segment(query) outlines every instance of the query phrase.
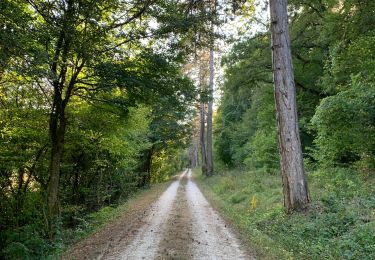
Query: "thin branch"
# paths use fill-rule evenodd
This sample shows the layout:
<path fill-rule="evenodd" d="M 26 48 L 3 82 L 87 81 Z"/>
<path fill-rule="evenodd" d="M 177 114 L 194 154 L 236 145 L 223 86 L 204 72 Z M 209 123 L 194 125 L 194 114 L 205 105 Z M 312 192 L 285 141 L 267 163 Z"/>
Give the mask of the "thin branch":
<path fill-rule="evenodd" d="M 131 38 L 127 38 L 127 39 L 119 43 L 118 43 L 111 47 L 103 49 L 104 50 L 98 51 L 98 54 L 106 53 L 106 52 L 114 50 L 123 45 L 127 43 L 131 42 L 135 40 L 146 39 L 155 35 L 151 34 L 145 34 L 147 35 L 143 35 Z"/>
<path fill-rule="evenodd" d="M 52 104 L 50 100 L 50 96 L 49 98 L 48 96 L 38 80 L 36 80 L 36 82 L 39 88 L 43 94 L 46 100 L 50 106 L 51 108 L 52 106 Z"/>
<path fill-rule="evenodd" d="M 113 29 L 123 26 L 130 23 L 138 18 L 139 18 L 145 13 L 147 9 L 151 4 L 154 1 L 148 0 L 141 9 L 138 10 L 135 14 L 124 21 L 120 23 L 114 24 L 109 27 L 110 30 Z"/>
<path fill-rule="evenodd" d="M 26 2 L 30 4 L 35 10 L 44 20 L 45 22 L 49 24 L 53 24 L 53 20 L 48 15 L 43 12 L 35 2 L 34 0 L 26 0 Z"/>
<path fill-rule="evenodd" d="M 320 11 L 311 4 L 304 1 L 303 0 L 302 5 L 306 5 L 307 6 L 311 9 L 321 18 L 323 18 L 323 16 Z"/>
<path fill-rule="evenodd" d="M 66 93 L 65 97 L 62 103 L 63 107 L 65 107 L 69 101 L 69 100 L 72 95 L 72 93 L 74 89 L 75 83 L 76 85 L 77 79 L 79 74 L 83 68 L 85 63 L 85 60 L 82 60 L 81 64 L 77 67 L 75 72 L 72 76 L 69 82 L 69 84 Z"/>
<path fill-rule="evenodd" d="M 29 172 L 28 177 L 23 188 L 23 191 L 26 192 L 28 186 L 31 180 L 31 177 L 33 177 L 36 166 L 39 161 L 39 160 L 47 149 L 48 145 L 49 144 L 46 144 L 40 148 L 37 153 L 34 161 L 31 167 L 27 167 L 27 168 Z"/>

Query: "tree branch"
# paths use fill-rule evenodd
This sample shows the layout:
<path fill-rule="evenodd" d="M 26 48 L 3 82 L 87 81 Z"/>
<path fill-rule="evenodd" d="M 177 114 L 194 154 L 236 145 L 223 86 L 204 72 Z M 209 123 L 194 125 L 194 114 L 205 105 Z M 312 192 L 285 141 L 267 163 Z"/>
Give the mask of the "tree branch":
<path fill-rule="evenodd" d="M 109 27 L 110 30 L 113 29 L 123 26 L 130 23 L 136 19 L 141 17 L 146 11 L 149 6 L 150 6 L 153 1 L 149 0 L 144 4 L 144 6 L 137 11 L 134 15 L 128 18 L 124 21 L 116 24 L 117 23 L 115 23 Z"/>

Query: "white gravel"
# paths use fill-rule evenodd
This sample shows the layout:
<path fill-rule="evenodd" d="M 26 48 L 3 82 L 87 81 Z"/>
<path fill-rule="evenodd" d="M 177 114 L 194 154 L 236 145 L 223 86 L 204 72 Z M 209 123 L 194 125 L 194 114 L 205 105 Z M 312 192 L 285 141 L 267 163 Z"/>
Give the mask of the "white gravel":
<path fill-rule="evenodd" d="M 180 176 L 178 180 L 174 181 L 152 206 L 151 213 L 145 216 L 145 224 L 139 229 L 130 242 L 126 246 L 120 242 L 113 254 L 107 254 L 103 259 L 127 259 L 131 260 L 146 259 L 155 259 L 158 251 L 165 251 L 165 248 L 161 248 L 161 242 L 168 228 L 170 213 L 175 206 L 173 204 L 177 196 L 177 192 L 182 192 L 186 194 L 179 194 L 187 197 L 186 202 L 178 207 L 188 207 L 192 219 L 188 222 L 190 230 L 192 231 L 191 238 L 186 243 L 186 247 L 191 248 L 191 257 L 188 259 L 197 259 L 201 260 L 210 259 L 228 259 L 232 260 L 239 259 L 254 259 L 246 255 L 245 251 L 241 248 L 241 244 L 232 231 L 228 229 L 224 221 L 209 204 L 197 186 L 191 179 L 191 171 L 189 168 Z M 180 180 L 187 177 L 187 183 L 185 189 L 178 189 L 179 185 L 185 185 Z M 167 257 L 164 259 L 172 259 Z M 120 246 L 125 248 L 119 248 Z"/>
<path fill-rule="evenodd" d="M 224 221 L 214 210 L 209 204 L 195 183 L 191 179 L 191 170 L 189 170 L 188 175 L 189 180 L 187 186 L 187 195 L 190 208 L 192 212 L 193 234 L 194 232 L 196 238 L 194 241 L 193 251 L 194 259 L 249 259 L 241 248 L 241 245 L 239 241 L 232 232 L 232 231 L 228 229 Z"/>
<path fill-rule="evenodd" d="M 135 236 L 130 245 L 129 245 L 122 251 L 120 256 L 116 256 L 108 258 L 107 259 L 153 259 L 158 249 L 158 245 L 161 240 L 163 236 L 163 232 L 166 228 L 167 220 L 177 192 L 181 178 L 185 175 L 186 171 L 177 179 L 179 180 L 174 181 L 160 197 L 157 202 L 152 205 L 151 213 L 147 217 L 146 224 L 138 231 L 139 233 Z"/>

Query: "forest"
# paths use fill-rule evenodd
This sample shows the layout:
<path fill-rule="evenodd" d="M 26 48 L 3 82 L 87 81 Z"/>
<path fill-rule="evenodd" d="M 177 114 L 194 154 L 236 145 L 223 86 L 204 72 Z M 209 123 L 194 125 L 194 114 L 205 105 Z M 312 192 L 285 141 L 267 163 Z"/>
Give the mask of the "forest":
<path fill-rule="evenodd" d="M 199 187 L 217 211 L 239 231 L 241 237 L 259 259 L 375 259 L 375 0 L 119 0 L 1 0 L 0 5 L 0 259 L 59 259 L 71 246 L 93 233 L 120 213 L 121 207 L 135 196 L 141 196 L 158 183 L 164 183 L 182 169 L 191 168 Z"/>
<path fill-rule="evenodd" d="M 249 237 L 263 237 L 252 240 L 266 256 L 273 253 L 276 259 L 294 257 L 298 259 L 373 259 L 375 255 L 374 197 L 375 105 L 374 63 L 375 1 L 331 1 L 291 1 L 287 3 L 289 8 L 291 51 L 294 71 L 300 135 L 305 168 L 310 191 L 311 201 L 306 213 L 285 217 L 282 211 L 280 170 L 272 70 L 269 30 L 262 31 L 235 43 L 229 53 L 222 60 L 225 72 L 222 94 L 214 126 L 214 154 L 218 175 L 206 182 L 207 189 L 213 189 L 213 194 L 227 213 Z M 266 244 L 271 249 L 264 249 Z"/>

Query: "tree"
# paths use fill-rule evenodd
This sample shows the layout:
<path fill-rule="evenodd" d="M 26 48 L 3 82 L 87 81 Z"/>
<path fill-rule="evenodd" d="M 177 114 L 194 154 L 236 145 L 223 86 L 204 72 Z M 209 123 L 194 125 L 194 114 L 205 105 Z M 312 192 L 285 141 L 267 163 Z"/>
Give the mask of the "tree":
<path fill-rule="evenodd" d="M 283 185 L 284 205 L 287 212 L 303 209 L 310 201 L 309 193 L 306 179 L 304 169 L 301 143 L 299 134 L 295 87 L 289 35 L 287 8 L 287 0 L 270 0 L 270 13 L 271 25 L 272 47 L 272 55 L 275 92 L 276 114 L 278 129 L 278 138 L 280 158 L 280 165 Z"/>
<path fill-rule="evenodd" d="M 201 90 L 199 109 L 200 117 L 199 136 L 200 134 L 200 143 L 202 163 L 202 173 L 207 176 L 207 160 L 206 141 L 206 134 L 205 136 L 206 128 L 206 111 L 204 99 L 205 99 L 204 94 L 205 87 L 204 84 L 206 73 L 204 66 L 204 62 L 200 59 L 199 68 L 199 83 Z"/>
<path fill-rule="evenodd" d="M 213 174 L 214 168 L 213 164 L 212 137 L 213 109 L 213 98 L 214 76 L 214 53 L 213 46 L 210 47 L 209 64 L 209 99 L 207 107 L 207 138 L 206 142 L 207 142 L 206 148 L 207 158 L 207 175 L 209 176 Z"/>
<path fill-rule="evenodd" d="M 49 119 L 50 153 L 49 174 L 47 194 L 48 213 L 51 227 L 59 211 L 58 201 L 60 170 L 68 122 L 67 110 L 73 98 L 94 99 L 105 93 L 110 93 L 115 89 L 119 90 L 123 95 L 104 101 L 123 106 L 124 110 L 141 102 L 150 101 L 153 94 L 162 92 L 156 83 L 164 81 L 163 75 L 153 76 L 153 83 L 139 81 L 140 76 L 146 79 L 150 68 L 135 70 L 128 65 L 134 65 L 133 59 L 135 52 L 152 53 L 142 45 L 141 39 L 150 38 L 161 40 L 159 44 L 169 44 L 169 51 L 181 59 L 180 53 L 176 51 L 179 44 L 178 40 L 182 40 L 181 34 L 187 33 L 190 25 L 196 23 L 191 20 L 184 4 L 177 4 L 166 1 L 115 1 L 111 0 L 101 1 L 85 1 L 69 0 L 61 2 L 36 0 L 29 2 L 31 11 L 36 18 L 31 28 L 36 31 L 38 51 L 34 50 L 31 54 L 33 63 L 30 67 L 37 65 L 40 71 L 34 74 L 35 80 L 46 90 L 51 90 L 51 109 Z M 158 29 L 149 29 L 149 23 L 152 18 L 159 23 Z M 162 38 L 168 38 L 173 29 L 173 36 L 177 41 L 168 41 L 163 42 Z M 153 56 L 152 59 L 156 62 L 160 57 Z M 149 61 L 147 57 L 139 57 Z M 168 58 L 172 62 L 177 62 L 172 59 Z"/>
<path fill-rule="evenodd" d="M 107 20 L 107 10 L 114 12 L 121 10 L 121 6 L 116 6 L 112 1 L 106 1 L 100 4 L 90 4 L 86 5 L 74 0 L 68 0 L 62 6 L 53 1 L 49 7 L 44 2 L 34 1 L 30 3 L 44 22 L 43 26 L 47 28 L 44 32 L 50 40 L 45 42 L 47 49 L 51 57 L 47 78 L 53 88 L 52 103 L 49 122 L 49 132 L 51 147 L 51 151 L 49 169 L 49 176 L 47 192 L 47 199 L 49 222 L 50 228 L 52 231 L 56 216 L 59 212 L 58 201 L 58 197 L 60 173 L 60 164 L 64 147 L 66 130 L 68 122 L 66 115 L 66 111 L 72 97 L 79 88 L 85 88 L 83 82 L 79 83 L 83 73 L 86 69 L 86 79 L 91 74 L 87 72 L 95 66 L 94 60 L 100 57 L 99 53 L 107 53 L 106 47 L 99 47 L 98 44 L 106 46 L 113 31 L 129 24 L 135 19 L 142 15 L 145 7 L 140 9 L 134 14 L 130 14 L 128 19 L 124 21 Z M 99 22 L 107 22 L 105 30 L 97 24 Z"/>

